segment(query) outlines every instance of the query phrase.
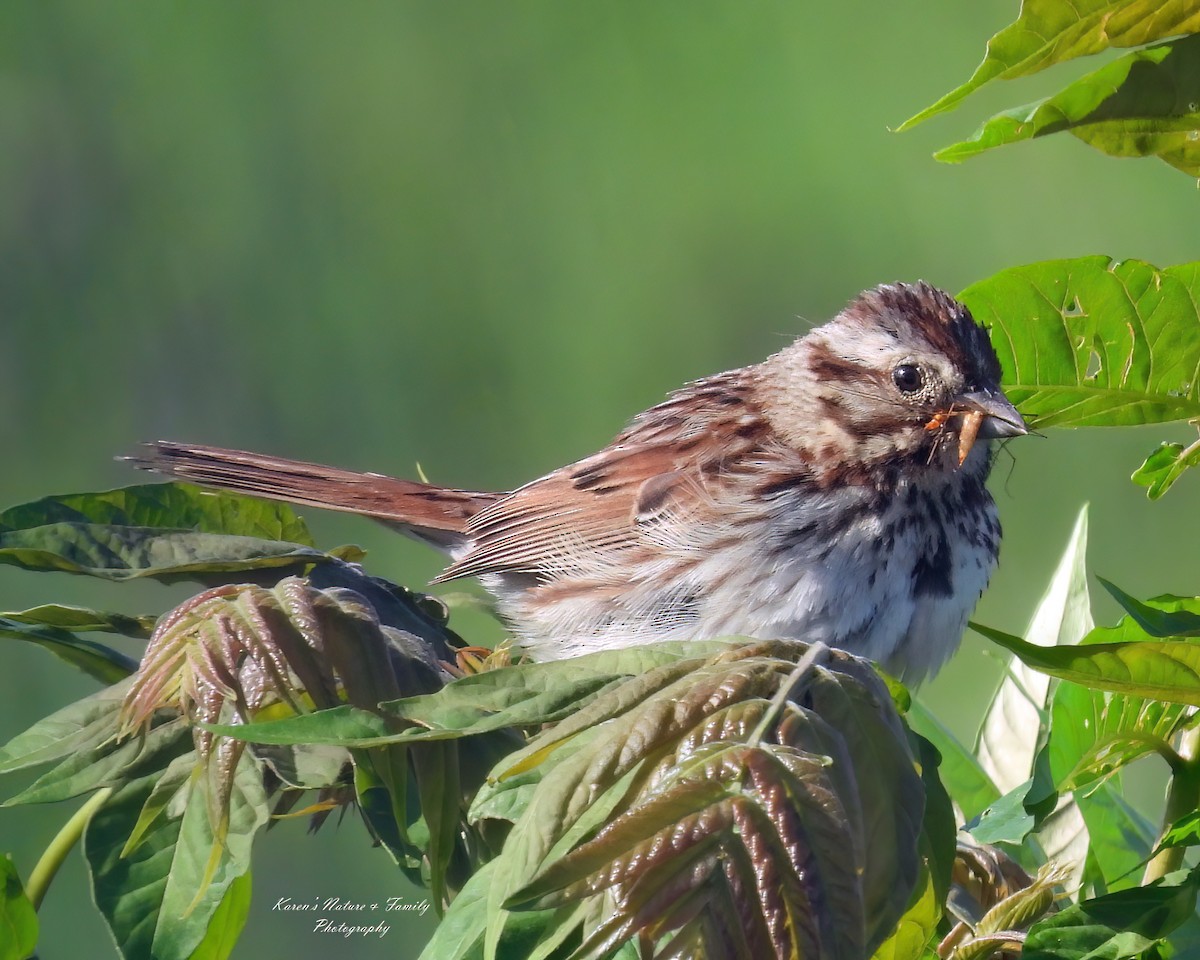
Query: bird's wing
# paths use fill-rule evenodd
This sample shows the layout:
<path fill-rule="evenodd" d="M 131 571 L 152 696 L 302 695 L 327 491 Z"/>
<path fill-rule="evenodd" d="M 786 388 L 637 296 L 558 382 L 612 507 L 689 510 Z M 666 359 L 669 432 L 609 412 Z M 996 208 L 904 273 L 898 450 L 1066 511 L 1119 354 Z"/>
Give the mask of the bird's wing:
<path fill-rule="evenodd" d="M 470 518 L 465 529 L 470 547 L 439 577 L 439 581 L 498 572 L 527 573 L 549 579 L 570 574 L 573 569 L 613 559 L 651 543 L 669 526 L 665 519 L 700 525 L 720 515 L 720 503 L 736 489 L 741 469 L 761 447 L 771 428 L 737 384 L 721 376 L 691 384 L 639 417 L 610 446 L 596 454 L 525 485 Z"/>

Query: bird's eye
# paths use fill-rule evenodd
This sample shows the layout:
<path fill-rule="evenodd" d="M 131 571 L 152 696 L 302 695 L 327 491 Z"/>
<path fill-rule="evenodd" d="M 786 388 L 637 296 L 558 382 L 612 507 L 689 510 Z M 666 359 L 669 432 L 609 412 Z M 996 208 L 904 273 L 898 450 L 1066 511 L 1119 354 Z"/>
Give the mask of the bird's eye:
<path fill-rule="evenodd" d="M 921 371 L 916 365 L 906 363 L 898 365 L 893 372 L 893 379 L 896 386 L 904 393 L 912 393 L 918 391 L 922 388 L 924 381 Z"/>

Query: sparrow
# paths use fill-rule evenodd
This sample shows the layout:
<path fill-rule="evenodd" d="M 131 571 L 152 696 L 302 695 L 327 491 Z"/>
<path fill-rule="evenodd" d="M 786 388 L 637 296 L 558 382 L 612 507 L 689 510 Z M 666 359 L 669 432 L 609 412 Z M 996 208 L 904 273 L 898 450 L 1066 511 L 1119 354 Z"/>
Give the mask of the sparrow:
<path fill-rule="evenodd" d="M 508 492 L 471 491 L 217 447 L 158 441 L 131 458 L 136 466 L 197 484 L 370 517 L 444 551 L 451 561 L 434 583 L 475 576 L 495 597 L 500 612 L 531 659 L 548 660 L 656 641 L 735 637 L 818 641 L 873 660 L 911 684 L 931 674 L 952 654 L 996 565 L 1001 535 L 995 503 L 986 486 L 994 455 L 990 441 L 1026 434 L 1026 422 L 1000 389 L 1001 367 L 987 332 L 954 297 L 925 283 L 884 285 L 862 293 L 834 318 L 761 362 L 690 382 L 638 416 L 603 450 Z"/>

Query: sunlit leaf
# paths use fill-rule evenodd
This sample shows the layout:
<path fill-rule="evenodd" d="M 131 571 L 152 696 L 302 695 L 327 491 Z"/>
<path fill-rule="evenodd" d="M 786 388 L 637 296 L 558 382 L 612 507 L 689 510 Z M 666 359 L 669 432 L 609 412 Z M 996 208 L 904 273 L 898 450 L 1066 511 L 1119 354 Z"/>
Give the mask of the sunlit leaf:
<path fill-rule="evenodd" d="M 1063 791 L 1077 790 L 1099 780 L 1108 778 L 1129 763 L 1149 753 L 1173 754 L 1170 740 L 1189 713 L 1186 706 L 1084 688 L 1075 684 L 1062 684 L 1056 689 L 1052 709 L 1051 735 L 1048 748 L 1053 780 Z"/>
<path fill-rule="evenodd" d="M 1065 131 L 1109 155 L 1123 157 L 1156 156 L 1193 177 L 1200 176 L 1200 35 L 1133 52 L 1074 82 L 1052 97 L 999 113 L 987 120 L 971 138 L 935 152 L 935 159 L 946 162 L 959 162 L 1002 145 Z"/>
<path fill-rule="evenodd" d="M 1081 647 L 1057 647 L 1045 649 L 998 630 L 972 623 L 974 630 L 1018 656 L 1025 664 L 1050 675 L 1098 690 L 1110 690 L 1135 696 L 1200 706 L 1200 643 L 1184 640 L 1149 640 L 1139 643 L 1089 643 Z"/>
<path fill-rule="evenodd" d="M 210 921 L 203 940 L 190 955 L 188 960 L 226 960 L 231 955 L 248 917 L 251 895 L 251 873 L 247 871 L 234 879 L 228 887 Z"/>
<path fill-rule="evenodd" d="M 228 580 L 227 574 L 258 570 L 285 571 L 327 559 L 327 555 L 312 548 L 286 542 L 163 528 L 71 523 L 55 523 L 36 527 L 0 532 L 0 562 L 31 570 L 64 572 L 119 581 L 145 577 L 170 581 L 189 579 L 207 582 L 217 575 Z"/>
<path fill-rule="evenodd" d="M 1200 443 L 1193 443 L 1186 447 L 1182 444 L 1163 442 L 1132 475 L 1131 479 L 1136 483 L 1147 488 L 1147 497 L 1151 500 L 1158 500 L 1188 468 L 1200 465 Z"/>
<path fill-rule="evenodd" d="M 1160 269 L 1136 260 L 1117 262 L 1096 256 L 1044 262 L 1007 269 L 964 290 L 960 296 L 978 320 L 988 326 L 1002 365 L 1005 391 L 1029 422 L 1038 428 L 1053 426 L 1134 425 L 1200 417 L 1200 313 L 1200 262 Z"/>
<path fill-rule="evenodd" d="M 1092 688 L 1193 705 L 1200 705 L 1200 643 L 1184 640 L 1149 640 L 1139 643 L 1094 643 L 1075 648 L 1042 648 L 1000 631 L 974 624 L 973 629 L 1016 655 L 1026 664 L 1047 674 Z"/>
<path fill-rule="evenodd" d="M 1019 785 L 986 808 L 976 820 L 968 822 L 964 827 L 976 842 L 983 844 L 1009 843 L 1020 844 L 1036 825 L 1035 817 L 1026 809 L 1025 800 L 1029 785 L 1027 782 Z"/>
<path fill-rule="evenodd" d="M 893 715 L 889 720 L 890 697 L 878 678 L 840 657 L 828 668 L 815 666 L 779 719 L 770 744 L 745 741 L 764 721 L 788 669 L 766 654 L 781 655 L 789 645 L 762 644 L 721 655 L 641 698 L 623 700 L 617 688 L 604 692 L 588 707 L 605 716 L 610 702 L 624 704 L 587 748 L 576 751 L 532 786 L 532 794 L 500 857 L 490 902 L 497 907 L 549 909 L 607 894 L 620 906 L 579 948 L 584 953 L 612 949 L 639 930 L 653 941 L 674 929 L 673 943 L 722 943 L 722 955 L 753 956 L 793 943 L 808 956 L 819 946 L 830 956 L 860 956 L 864 945 L 876 946 L 890 934 L 906 906 L 920 864 L 913 847 L 921 826 L 911 818 L 924 805 L 914 763 Z M 788 850 L 807 850 L 803 874 L 796 874 Z M 753 874 L 770 863 L 769 895 Z M 503 910 L 489 946 L 494 952 L 506 925 Z M 551 728 L 539 757 L 563 742 Z M 596 819 L 597 799 L 612 810 Z M 748 894 L 756 907 L 733 906 Z"/>
<path fill-rule="evenodd" d="M 0 883 L 2 887 L 0 899 L 0 960 L 26 960 L 33 952 L 38 940 L 38 920 L 36 912 L 26 895 L 14 863 L 8 855 L 0 855 Z"/>
<path fill-rule="evenodd" d="M 0 532 L 9 532 L 56 524 L 162 528 L 232 535 L 270 541 L 282 541 L 312 547 L 313 541 L 307 527 L 290 506 L 278 502 L 209 490 L 186 484 L 169 482 L 124 487 L 108 491 L 53 496 L 9 508 L 0 513 Z"/>
<path fill-rule="evenodd" d="M 1013 659 L 988 708 L 980 728 L 976 749 L 980 764 L 1000 790 L 1008 792 L 1032 776 L 1048 707 L 1049 680 Z M 1093 626 L 1086 574 L 1088 515 L 1086 505 L 1079 513 L 1065 549 L 1027 628 L 1028 642 L 1047 647 L 1077 644 Z"/>
<path fill-rule="evenodd" d="M 902 917 L 894 933 L 875 951 L 872 960 L 920 960 L 925 954 L 926 948 L 931 942 L 941 915 L 941 906 L 931 877 L 926 874 L 922 879 L 913 903 Z"/>
<path fill-rule="evenodd" d="M 986 57 L 969 80 L 905 122 L 901 130 L 953 108 L 971 93 L 995 79 L 1010 79 L 1032 74 L 1062 61 L 1099 52 L 1111 47 L 1133 47 L 1180 34 L 1200 32 L 1200 10 L 1188 0 L 1024 0 L 1019 18 L 988 40 Z"/>

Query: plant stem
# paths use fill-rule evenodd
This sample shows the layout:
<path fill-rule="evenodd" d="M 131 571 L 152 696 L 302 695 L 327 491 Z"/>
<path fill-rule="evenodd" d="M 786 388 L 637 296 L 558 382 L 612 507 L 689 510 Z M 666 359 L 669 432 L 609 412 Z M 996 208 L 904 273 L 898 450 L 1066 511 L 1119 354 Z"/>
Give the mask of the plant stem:
<path fill-rule="evenodd" d="M 112 787 L 104 787 L 91 796 L 67 822 L 53 839 L 30 874 L 25 887 L 26 894 L 35 910 L 39 909 L 46 892 L 70 851 L 81 837 L 83 831 L 94 815 L 113 793 Z"/>
<path fill-rule="evenodd" d="M 1193 727 L 1183 732 L 1178 749 L 1179 759 L 1172 767 L 1172 774 L 1168 789 L 1160 840 L 1173 823 L 1200 807 L 1200 727 Z M 1182 868 L 1187 847 L 1177 846 L 1162 850 L 1148 862 L 1143 879 L 1143 885 Z"/>

